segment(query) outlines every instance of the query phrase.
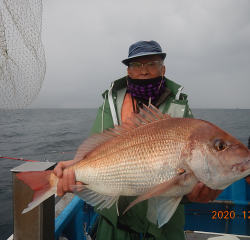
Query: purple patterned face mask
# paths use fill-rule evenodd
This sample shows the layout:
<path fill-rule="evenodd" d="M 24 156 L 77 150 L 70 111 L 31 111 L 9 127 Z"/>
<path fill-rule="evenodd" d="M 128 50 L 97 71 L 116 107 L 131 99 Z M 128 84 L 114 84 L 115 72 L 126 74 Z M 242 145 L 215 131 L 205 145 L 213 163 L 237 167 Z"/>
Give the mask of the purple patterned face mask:
<path fill-rule="evenodd" d="M 128 84 L 127 90 L 130 95 L 135 98 L 139 100 L 141 100 L 145 102 L 149 101 L 149 98 L 151 98 L 151 101 L 158 99 L 165 89 L 165 81 L 164 77 L 160 76 L 156 78 L 150 79 L 132 79 L 132 78 L 128 76 L 127 79 L 127 86 Z"/>

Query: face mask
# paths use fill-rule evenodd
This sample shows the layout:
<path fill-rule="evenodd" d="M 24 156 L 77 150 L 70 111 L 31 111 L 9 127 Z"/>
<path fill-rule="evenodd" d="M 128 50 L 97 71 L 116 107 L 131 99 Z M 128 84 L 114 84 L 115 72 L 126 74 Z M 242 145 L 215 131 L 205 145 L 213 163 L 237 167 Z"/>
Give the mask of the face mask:
<path fill-rule="evenodd" d="M 158 99 L 165 89 L 165 79 L 161 76 L 151 79 L 144 79 L 146 80 L 140 79 L 131 79 L 128 75 L 127 80 L 127 86 L 128 84 L 127 90 L 129 94 L 133 97 L 137 99 L 145 102 L 149 102 L 150 97 L 152 102 L 157 99 Z"/>

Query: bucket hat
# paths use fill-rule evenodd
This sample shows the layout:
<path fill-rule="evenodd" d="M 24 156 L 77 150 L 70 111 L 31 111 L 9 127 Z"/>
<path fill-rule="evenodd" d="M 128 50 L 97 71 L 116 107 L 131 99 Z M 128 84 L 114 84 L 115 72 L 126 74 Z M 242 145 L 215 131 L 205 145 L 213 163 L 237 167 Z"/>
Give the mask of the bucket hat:
<path fill-rule="evenodd" d="M 161 56 L 163 60 L 165 59 L 166 55 L 166 53 L 163 53 L 160 45 L 155 41 L 151 40 L 152 41 L 139 41 L 135 43 L 130 46 L 128 54 L 128 58 L 122 60 L 122 63 L 128 66 L 131 59 L 136 57 L 150 55 L 154 55 L 156 54 Z"/>

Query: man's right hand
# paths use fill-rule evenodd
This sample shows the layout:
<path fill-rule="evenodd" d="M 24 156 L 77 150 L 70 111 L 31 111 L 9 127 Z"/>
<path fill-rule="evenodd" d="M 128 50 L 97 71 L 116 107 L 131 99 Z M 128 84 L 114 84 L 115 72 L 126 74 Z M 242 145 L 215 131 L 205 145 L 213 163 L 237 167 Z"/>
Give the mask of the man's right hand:
<path fill-rule="evenodd" d="M 250 185 L 250 176 L 247 176 L 245 179 L 248 184 Z"/>
<path fill-rule="evenodd" d="M 71 160 L 67 161 L 59 162 L 53 171 L 55 175 L 59 178 L 57 186 L 57 194 L 58 196 L 62 196 L 66 193 L 68 192 L 72 192 L 72 188 L 69 186 L 74 185 L 83 185 L 83 183 L 75 181 L 75 175 L 74 170 L 70 169 L 71 170 L 66 169 L 64 169 L 76 162 L 74 160 Z"/>

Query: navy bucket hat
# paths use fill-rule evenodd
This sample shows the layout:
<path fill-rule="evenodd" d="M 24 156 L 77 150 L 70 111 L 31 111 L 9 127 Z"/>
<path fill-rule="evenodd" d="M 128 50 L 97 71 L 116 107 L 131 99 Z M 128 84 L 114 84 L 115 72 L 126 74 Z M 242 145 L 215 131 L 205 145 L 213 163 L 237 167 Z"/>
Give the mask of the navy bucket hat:
<path fill-rule="evenodd" d="M 156 42 L 152 40 L 150 41 L 139 41 L 131 45 L 129 49 L 128 58 L 123 60 L 122 63 L 128 66 L 129 63 L 131 59 L 136 57 L 150 55 L 154 55 L 156 54 L 161 56 L 163 60 L 165 59 L 166 55 L 166 53 L 163 53 L 161 48 L 159 44 Z"/>

